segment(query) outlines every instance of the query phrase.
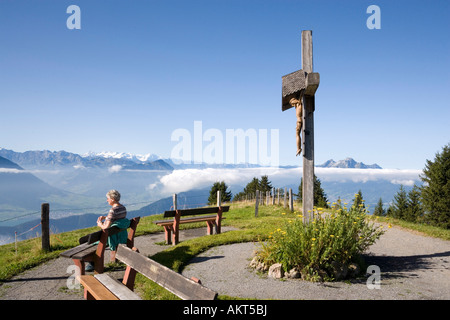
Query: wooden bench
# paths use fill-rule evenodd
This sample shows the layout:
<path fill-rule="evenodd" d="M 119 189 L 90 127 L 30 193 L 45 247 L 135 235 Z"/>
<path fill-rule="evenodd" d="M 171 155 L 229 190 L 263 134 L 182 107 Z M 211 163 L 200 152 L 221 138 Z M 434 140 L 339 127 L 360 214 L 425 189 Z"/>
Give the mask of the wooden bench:
<path fill-rule="evenodd" d="M 221 233 L 221 220 L 225 219 L 222 215 L 223 212 L 229 212 L 229 206 L 216 206 L 218 207 L 213 207 L 189 209 L 165 211 L 164 214 L 164 218 L 174 218 L 169 220 L 162 220 L 154 221 L 154 223 L 160 226 L 163 226 L 165 231 L 165 240 L 167 244 L 177 244 L 179 241 L 179 224 L 201 222 L 205 221 L 207 225 L 207 234 L 212 236 L 214 227 L 217 235 Z M 180 218 L 183 216 L 193 216 L 195 217 Z M 217 213 L 214 215 L 209 215 L 212 213 Z"/>
<path fill-rule="evenodd" d="M 82 237 L 79 240 L 80 245 L 59 254 L 64 257 L 71 258 L 76 266 L 80 267 L 80 274 L 85 275 L 85 262 L 94 262 L 94 269 L 95 273 L 102 273 L 104 268 L 104 254 L 107 244 L 108 236 L 116 234 L 124 230 L 116 227 L 112 227 L 107 229 L 95 232 Z M 134 238 L 137 226 L 140 220 L 140 216 L 130 220 L 130 223 L 127 240 L 127 246 L 131 249 L 134 245 Z"/>
<path fill-rule="evenodd" d="M 124 277 L 122 283 L 107 274 L 85 275 L 79 275 L 78 280 L 83 285 L 85 299 L 90 300 L 140 300 L 141 298 L 133 291 L 135 278 L 137 271 L 148 278 L 184 300 L 215 300 L 217 293 L 201 285 L 198 280 L 189 279 L 178 273 L 137 252 L 136 248 L 130 249 L 123 245 L 119 245 L 116 254 L 116 258 L 127 265 Z"/>

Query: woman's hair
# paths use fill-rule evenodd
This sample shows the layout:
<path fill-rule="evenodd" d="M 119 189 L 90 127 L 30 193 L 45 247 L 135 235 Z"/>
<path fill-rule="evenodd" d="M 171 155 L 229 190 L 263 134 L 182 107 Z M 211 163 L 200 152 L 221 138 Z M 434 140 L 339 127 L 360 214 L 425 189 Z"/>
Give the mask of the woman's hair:
<path fill-rule="evenodd" d="M 116 190 L 111 190 L 105 195 L 111 199 L 116 201 L 116 202 L 120 201 L 121 196 L 119 192 Z"/>

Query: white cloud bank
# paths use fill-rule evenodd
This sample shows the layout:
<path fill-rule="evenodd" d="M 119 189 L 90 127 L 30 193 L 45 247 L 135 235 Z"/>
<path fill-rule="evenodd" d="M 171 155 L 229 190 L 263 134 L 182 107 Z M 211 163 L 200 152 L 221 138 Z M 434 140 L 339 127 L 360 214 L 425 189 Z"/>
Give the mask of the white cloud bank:
<path fill-rule="evenodd" d="M 116 173 L 122 170 L 122 166 L 120 165 L 114 165 L 110 167 L 109 166 L 108 171 L 111 173 Z"/>
<path fill-rule="evenodd" d="M 22 170 L 21 170 L 13 168 L 0 168 L 0 173 L 23 173 L 26 171 Z"/>
<path fill-rule="evenodd" d="M 274 186 L 281 187 L 292 184 L 299 184 L 302 171 L 302 167 L 292 168 L 286 168 L 264 167 L 262 168 L 250 168 L 228 169 L 216 168 L 175 170 L 170 173 L 159 178 L 159 181 L 150 185 L 149 189 L 161 188 L 161 192 L 169 194 L 184 192 L 193 189 L 203 188 L 211 186 L 215 181 L 225 181 L 227 185 L 240 185 L 245 186 L 254 177 L 260 178 L 263 175 L 268 175 L 270 180 Z M 318 178 L 323 181 L 331 181 L 344 182 L 348 181 L 364 183 L 370 181 L 384 180 L 394 184 L 402 184 L 411 186 L 416 182 L 420 181 L 419 175 L 423 172 L 419 170 L 379 169 L 353 169 L 331 168 L 321 168 L 315 167 L 315 173 Z"/>

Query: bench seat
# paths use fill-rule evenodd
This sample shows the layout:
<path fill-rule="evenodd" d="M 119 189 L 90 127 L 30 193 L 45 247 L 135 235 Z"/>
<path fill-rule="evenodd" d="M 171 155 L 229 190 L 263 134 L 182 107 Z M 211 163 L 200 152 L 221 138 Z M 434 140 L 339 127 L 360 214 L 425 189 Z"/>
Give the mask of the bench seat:
<path fill-rule="evenodd" d="M 217 215 L 208 215 L 210 216 L 192 217 L 184 218 L 180 218 L 180 224 L 189 223 L 201 222 L 208 221 L 215 221 L 217 217 Z M 166 220 L 162 220 L 154 221 L 155 224 L 162 226 L 172 225 L 174 223 L 173 219 L 164 219 Z M 221 220 L 225 219 L 223 216 Z"/>

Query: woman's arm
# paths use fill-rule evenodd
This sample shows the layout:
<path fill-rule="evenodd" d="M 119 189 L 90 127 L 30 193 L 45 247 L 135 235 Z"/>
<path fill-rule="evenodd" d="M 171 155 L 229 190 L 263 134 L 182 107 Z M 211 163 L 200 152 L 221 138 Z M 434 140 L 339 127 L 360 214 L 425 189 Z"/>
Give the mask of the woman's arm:
<path fill-rule="evenodd" d="M 97 219 L 97 226 L 101 228 L 103 230 L 109 228 L 111 224 L 111 220 L 107 219 L 106 218 L 104 222 L 101 221 L 106 217 L 102 216 Z"/>

